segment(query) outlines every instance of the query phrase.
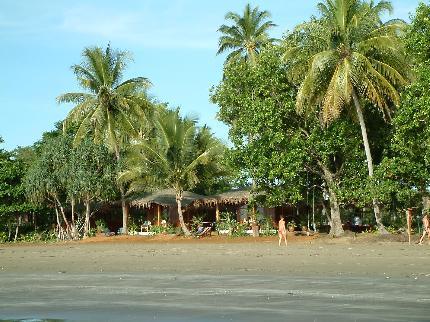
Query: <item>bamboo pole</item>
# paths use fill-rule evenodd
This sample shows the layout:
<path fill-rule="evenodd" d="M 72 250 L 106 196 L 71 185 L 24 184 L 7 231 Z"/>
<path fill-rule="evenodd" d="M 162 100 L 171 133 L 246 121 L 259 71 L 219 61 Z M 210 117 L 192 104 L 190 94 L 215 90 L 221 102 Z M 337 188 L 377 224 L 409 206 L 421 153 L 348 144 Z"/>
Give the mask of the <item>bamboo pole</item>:
<path fill-rule="evenodd" d="M 161 218 L 160 219 L 161 215 L 160 206 L 161 205 L 157 204 L 157 226 L 160 226 Z"/>

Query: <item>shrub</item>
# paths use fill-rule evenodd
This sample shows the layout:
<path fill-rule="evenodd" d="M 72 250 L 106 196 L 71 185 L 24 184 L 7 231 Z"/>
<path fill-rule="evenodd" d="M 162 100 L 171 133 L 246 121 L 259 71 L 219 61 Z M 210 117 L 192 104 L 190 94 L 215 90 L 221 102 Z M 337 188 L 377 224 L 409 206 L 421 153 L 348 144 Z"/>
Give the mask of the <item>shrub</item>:
<path fill-rule="evenodd" d="M 0 243 L 3 243 L 8 242 L 8 234 L 5 232 L 1 232 L 0 230 Z"/>
<path fill-rule="evenodd" d="M 272 236 L 277 234 L 277 231 L 273 224 L 272 218 L 268 217 L 269 216 L 264 216 L 259 222 L 260 227 L 260 231 L 261 235 L 266 236 Z"/>

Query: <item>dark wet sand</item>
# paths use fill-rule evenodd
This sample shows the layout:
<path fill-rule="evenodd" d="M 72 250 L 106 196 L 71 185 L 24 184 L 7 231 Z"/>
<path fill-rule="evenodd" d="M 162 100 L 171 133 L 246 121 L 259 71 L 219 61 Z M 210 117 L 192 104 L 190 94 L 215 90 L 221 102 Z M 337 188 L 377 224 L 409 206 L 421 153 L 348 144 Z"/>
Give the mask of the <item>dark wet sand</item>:
<path fill-rule="evenodd" d="M 113 240 L 95 243 L 87 242 L 35 245 L 0 246 L 0 319 L 54 318 L 78 321 L 430 321 L 430 245 L 419 245 L 396 242 L 388 242 L 372 238 L 313 239 L 305 237 L 292 241 L 287 249 L 278 246 L 274 238 L 232 240 L 215 238 L 200 240 L 150 240 L 142 239 Z"/>

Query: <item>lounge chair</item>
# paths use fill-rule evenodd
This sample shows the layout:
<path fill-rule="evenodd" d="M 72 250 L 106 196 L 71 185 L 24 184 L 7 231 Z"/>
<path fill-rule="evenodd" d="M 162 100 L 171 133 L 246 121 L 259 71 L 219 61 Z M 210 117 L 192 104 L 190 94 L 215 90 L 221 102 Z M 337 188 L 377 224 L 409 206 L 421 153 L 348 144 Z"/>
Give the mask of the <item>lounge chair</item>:
<path fill-rule="evenodd" d="M 195 234 L 196 237 L 198 237 L 211 236 L 211 232 L 212 228 L 210 227 L 204 227 L 203 229 L 199 229 Z"/>
<path fill-rule="evenodd" d="M 110 237 L 110 236 L 114 236 L 115 234 L 115 232 L 110 231 L 109 228 L 105 228 L 104 231 L 105 236 Z"/>

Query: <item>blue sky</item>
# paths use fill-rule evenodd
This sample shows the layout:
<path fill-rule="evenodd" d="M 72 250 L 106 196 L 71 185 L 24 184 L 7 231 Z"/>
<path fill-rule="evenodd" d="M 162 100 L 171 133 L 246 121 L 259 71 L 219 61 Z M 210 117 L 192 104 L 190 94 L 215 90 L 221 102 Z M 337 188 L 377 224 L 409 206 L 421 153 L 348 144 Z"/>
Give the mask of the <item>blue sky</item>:
<path fill-rule="evenodd" d="M 56 97 L 62 93 L 80 90 L 69 66 L 80 62 L 83 48 L 89 46 L 106 46 L 109 41 L 114 48 L 131 51 L 135 60 L 130 65 L 125 77 L 145 76 L 154 84 L 150 93 L 160 101 L 167 102 L 173 107 L 179 106 L 184 114 L 191 114 L 199 117 L 201 122 L 209 125 L 217 136 L 227 141 L 227 127 L 216 120 L 217 107 L 209 102 L 209 88 L 218 83 L 222 74 L 223 56 L 216 56 L 218 35 L 216 31 L 224 21 L 224 14 L 229 11 L 241 12 L 248 1 L 236 0 L 201 1 L 197 0 L 124 0 L 120 1 L 48 0 L 0 0 L 0 60 L 1 64 L 0 87 L 0 135 L 6 141 L 1 147 L 10 150 L 18 146 L 31 145 L 41 137 L 42 133 L 53 128 L 55 122 L 64 119 L 72 106 L 56 104 Z M 250 3 L 271 12 L 273 21 L 279 26 L 272 31 L 272 36 L 280 37 L 282 33 L 316 13 L 317 0 L 259 0 Z M 393 0 L 395 10 L 393 17 L 407 19 L 420 0 Z"/>

